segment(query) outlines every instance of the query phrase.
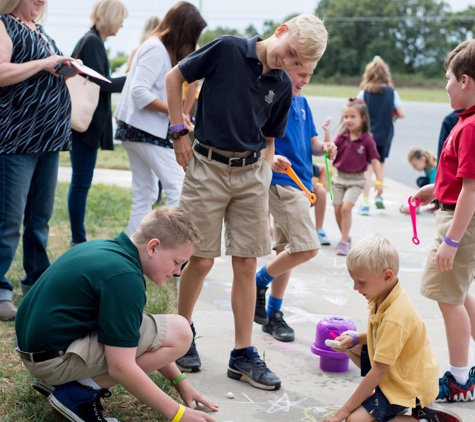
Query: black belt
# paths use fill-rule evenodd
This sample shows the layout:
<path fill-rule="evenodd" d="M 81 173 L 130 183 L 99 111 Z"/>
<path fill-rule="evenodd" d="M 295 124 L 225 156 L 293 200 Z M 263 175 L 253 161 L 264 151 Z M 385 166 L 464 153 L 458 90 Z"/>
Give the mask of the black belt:
<path fill-rule="evenodd" d="M 456 208 L 456 204 L 446 204 L 439 202 L 441 201 L 436 200 L 435 202 L 439 207 L 442 211 L 454 211 Z"/>
<path fill-rule="evenodd" d="M 18 354 L 25 360 L 34 363 L 42 362 L 58 357 L 65 355 L 63 351 L 48 351 L 34 352 L 28 353 L 30 352 L 24 352 L 17 349 Z"/>
<path fill-rule="evenodd" d="M 209 156 L 213 160 L 220 162 L 229 166 L 230 167 L 241 167 L 249 165 L 256 163 L 259 159 L 261 155 L 260 151 L 252 154 L 246 157 L 227 157 L 217 153 L 207 148 L 196 142 L 193 148 L 195 151 L 205 156 Z"/>

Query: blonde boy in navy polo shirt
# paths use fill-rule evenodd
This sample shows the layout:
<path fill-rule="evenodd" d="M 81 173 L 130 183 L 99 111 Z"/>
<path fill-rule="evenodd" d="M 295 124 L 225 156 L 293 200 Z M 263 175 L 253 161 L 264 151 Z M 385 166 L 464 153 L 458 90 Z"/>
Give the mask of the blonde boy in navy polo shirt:
<path fill-rule="evenodd" d="M 475 268 L 475 76 L 475 40 L 460 43 L 448 56 L 445 63 L 447 82 L 446 88 L 452 109 L 466 109 L 458 115 L 459 120 L 450 133 L 442 149 L 435 182 L 420 189 L 413 198 L 420 198 L 423 206 L 437 199 L 441 205 L 436 217 L 436 237 L 428 257 L 421 284 L 421 294 L 438 302 L 444 321 L 449 353 L 450 368 L 439 381 L 439 394 L 436 400 L 442 402 L 467 401 L 475 399 L 475 367 L 469 368 L 469 352 L 470 336 L 474 337 L 475 329 L 475 297 L 468 292 L 472 282 Z"/>
<path fill-rule="evenodd" d="M 228 377 L 247 382 L 258 388 L 272 390 L 280 388 L 281 382 L 277 375 L 268 369 L 251 343 L 256 290 L 255 285 L 256 258 L 271 253 L 268 223 L 268 189 L 271 181 L 274 150 L 274 138 L 284 136 L 292 94 L 292 83 L 284 70 L 317 63 L 326 48 L 327 34 L 322 22 L 313 15 L 301 15 L 277 27 L 273 36 L 265 40 L 255 37 L 249 40 L 230 36 L 220 37 L 189 56 L 172 69 L 167 77 L 167 92 L 171 129 L 177 161 L 187 171 L 181 196 L 180 205 L 190 216 L 203 234 L 205 244 L 199 253 L 192 256 L 182 275 L 177 311 L 192 323 L 192 313 L 205 277 L 211 269 L 215 258 L 220 256 L 222 222 L 224 217 L 226 237 L 226 254 L 231 255 L 234 274 L 231 298 L 235 321 L 235 348 L 230 354 Z M 198 79 L 204 79 L 197 106 L 195 133 L 196 140 L 192 149 L 189 138 L 180 129 L 183 122 L 181 94 L 183 81 L 192 82 Z M 188 353 L 177 362 L 184 371 L 197 372 L 201 364 L 194 341 Z"/>

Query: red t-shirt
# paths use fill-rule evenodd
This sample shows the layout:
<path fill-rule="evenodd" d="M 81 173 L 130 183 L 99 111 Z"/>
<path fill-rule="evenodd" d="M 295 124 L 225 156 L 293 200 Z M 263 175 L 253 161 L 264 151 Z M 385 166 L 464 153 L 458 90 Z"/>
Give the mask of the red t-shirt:
<path fill-rule="evenodd" d="M 475 105 L 456 115 L 460 118 L 450 133 L 443 146 L 438 166 L 435 184 L 434 194 L 439 201 L 445 204 L 453 205 L 457 202 L 463 183 L 463 178 L 475 179 Z"/>
<path fill-rule="evenodd" d="M 357 139 L 351 142 L 349 132 L 340 135 L 334 141 L 338 149 L 337 155 L 334 161 L 333 165 L 339 170 L 346 173 L 361 173 L 367 171 L 368 162 L 375 158 L 380 159 L 374 139 L 368 133 L 364 133 Z"/>

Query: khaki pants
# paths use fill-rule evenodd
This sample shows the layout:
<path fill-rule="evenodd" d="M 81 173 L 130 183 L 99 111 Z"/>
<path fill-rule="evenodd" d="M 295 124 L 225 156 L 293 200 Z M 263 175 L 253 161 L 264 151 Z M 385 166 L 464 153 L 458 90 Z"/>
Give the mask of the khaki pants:
<path fill-rule="evenodd" d="M 83 338 L 74 341 L 68 348 L 63 356 L 54 358 L 43 362 L 35 363 L 22 359 L 23 363 L 34 377 L 50 385 L 58 385 L 80 379 L 94 377 L 108 372 L 107 364 L 104 349 L 104 345 L 97 341 L 97 331 Z M 146 352 L 157 350 L 164 342 L 167 331 L 167 319 L 166 315 L 160 315 L 144 314 L 142 324 L 140 330 L 140 338 L 136 355 L 137 357 Z"/>

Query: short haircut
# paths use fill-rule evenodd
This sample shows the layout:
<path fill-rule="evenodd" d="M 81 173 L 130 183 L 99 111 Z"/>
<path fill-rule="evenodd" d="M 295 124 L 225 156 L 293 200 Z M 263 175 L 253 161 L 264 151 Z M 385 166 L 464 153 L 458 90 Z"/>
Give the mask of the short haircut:
<path fill-rule="evenodd" d="M 444 65 L 446 70 L 451 70 L 458 82 L 461 78 L 465 74 L 475 80 L 475 40 L 469 40 L 460 43 L 447 57 Z"/>
<path fill-rule="evenodd" d="M 359 269 L 363 269 L 368 270 L 371 274 L 380 275 L 387 269 L 391 269 L 396 277 L 399 270 L 399 255 L 393 243 L 386 237 L 380 234 L 375 233 L 363 239 L 351 248 L 346 260 L 346 264 L 349 271 L 353 271 Z"/>
<path fill-rule="evenodd" d="M 179 208 L 171 207 L 158 207 L 146 215 L 142 220 L 137 231 L 132 236 L 133 240 L 138 244 L 144 244 L 153 239 L 159 239 L 162 246 L 166 249 L 175 249 L 184 244 L 192 244 L 196 250 L 202 246 L 203 238 L 194 224 L 184 211 Z"/>
<path fill-rule="evenodd" d="M 289 35 L 299 39 L 302 55 L 305 59 L 316 63 L 323 55 L 327 45 L 328 37 L 328 33 L 322 21 L 314 15 L 310 14 L 301 14 L 284 23 L 288 28 Z"/>
<path fill-rule="evenodd" d="M 390 88 L 394 88 L 390 71 L 389 67 L 385 61 L 378 56 L 376 56 L 371 62 L 367 64 L 362 80 L 360 84 L 360 88 L 370 93 L 379 93 L 383 92 L 384 85 Z"/>
<path fill-rule="evenodd" d="M 95 26 L 99 32 L 112 33 L 118 30 L 127 16 L 129 15 L 126 6 L 119 0 L 97 0 L 94 5 L 90 16 L 91 26 Z"/>

